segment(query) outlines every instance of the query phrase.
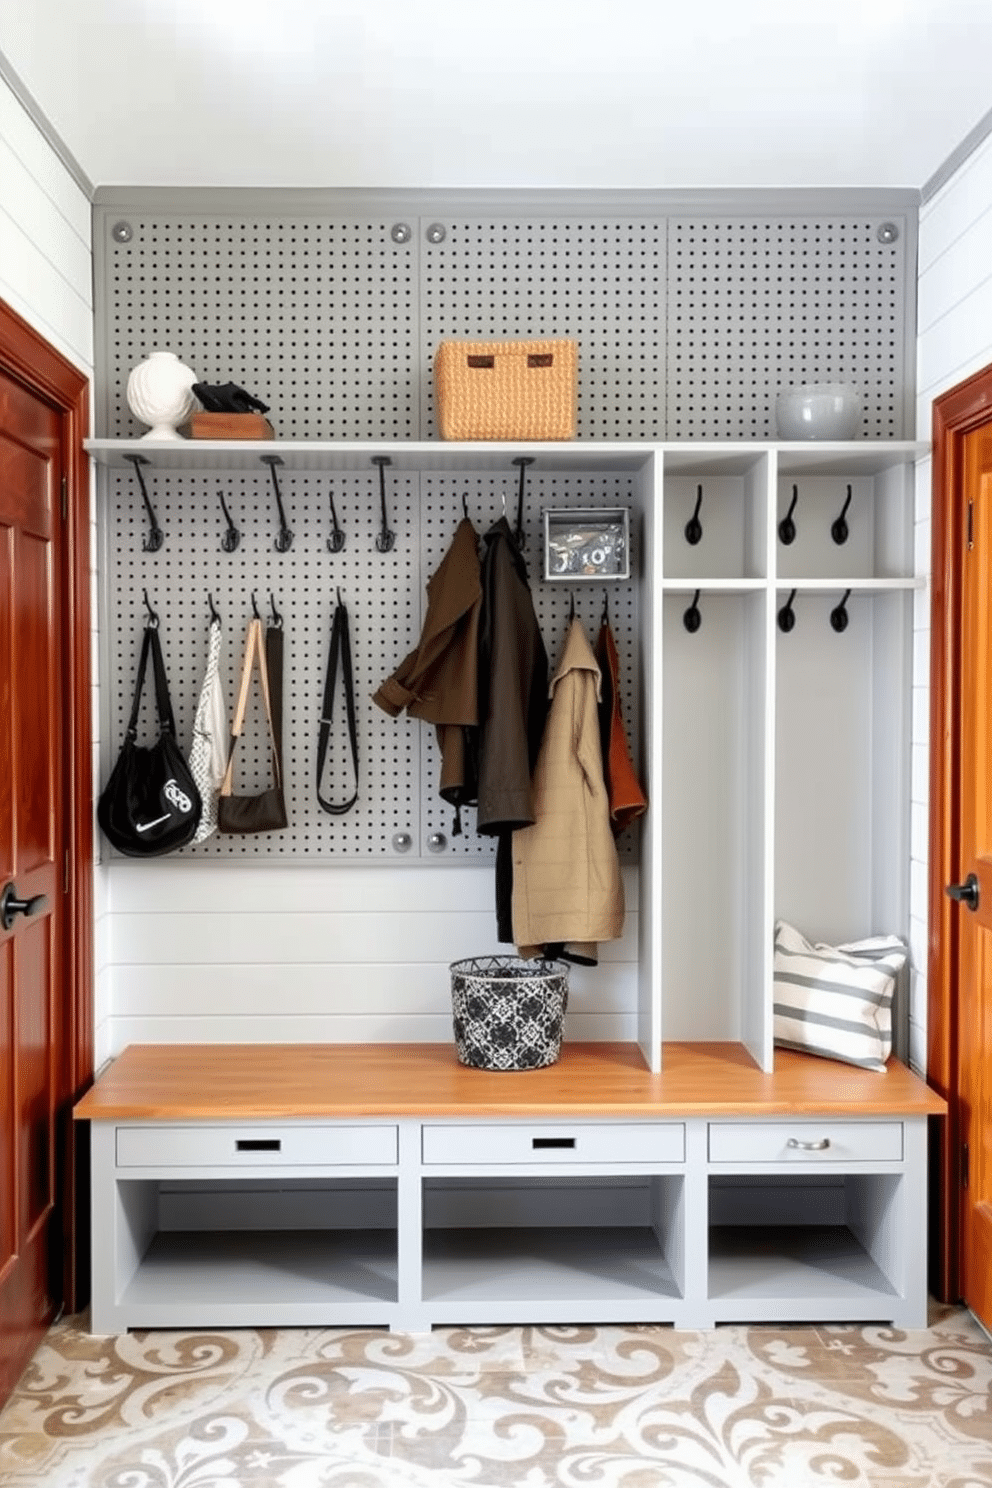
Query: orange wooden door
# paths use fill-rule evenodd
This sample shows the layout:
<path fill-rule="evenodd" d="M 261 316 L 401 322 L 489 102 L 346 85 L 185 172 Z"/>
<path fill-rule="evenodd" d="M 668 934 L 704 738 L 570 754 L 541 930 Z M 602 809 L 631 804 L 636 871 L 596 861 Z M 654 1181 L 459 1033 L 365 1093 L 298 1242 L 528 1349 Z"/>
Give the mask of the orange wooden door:
<path fill-rule="evenodd" d="M 964 442 L 964 499 L 961 637 L 960 708 L 959 879 L 951 894 L 958 898 L 958 1046 L 961 1140 L 964 1148 L 960 1216 L 962 1297 L 986 1325 L 992 1327 L 992 425 L 968 433 Z"/>
<path fill-rule="evenodd" d="M 62 1288 L 62 1221 L 56 1207 L 56 1124 L 64 1041 L 60 1018 L 62 871 L 63 858 L 61 708 L 63 682 L 59 590 L 62 545 L 60 531 L 60 415 L 15 380 L 0 373 L 0 1401 L 16 1381 L 54 1314 Z"/>

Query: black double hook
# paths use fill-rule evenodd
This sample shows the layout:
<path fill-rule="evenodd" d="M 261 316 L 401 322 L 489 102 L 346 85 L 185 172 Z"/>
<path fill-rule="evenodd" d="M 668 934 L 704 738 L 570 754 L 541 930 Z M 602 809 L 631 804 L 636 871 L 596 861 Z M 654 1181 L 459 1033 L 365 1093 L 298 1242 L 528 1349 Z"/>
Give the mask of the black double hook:
<path fill-rule="evenodd" d="M 786 514 L 778 525 L 778 533 L 782 545 L 790 546 L 796 539 L 797 531 L 793 516 L 798 500 L 798 486 L 793 484 L 792 499 Z"/>
<path fill-rule="evenodd" d="M 846 516 L 852 500 L 852 486 L 848 484 L 846 490 L 846 499 L 839 515 L 831 525 L 831 535 L 835 544 L 842 545 L 847 542 L 849 535 L 849 527 L 846 520 Z"/>
<path fill-rule="evenodd" d="M 699 601 L 701 592 L 698 588 L 695 592 L 691 605 L 684 611 L 683 622 L 685 629 L 691 634 L 695 634 L 701 628 L 701 612 L 699 608 Z"/>
<path fill-rule="evenodd" d="M 141 469 L 142 465 L 149 463 L 146 458 L 138 454 L 128 454 L 123 457 L 132 465 L 139 484 L 149 524 L 149 530 L 142 544 L 143 551 L 151 553 L 158 552 L 164 542 L 164 534 L 158 523 L 156 513 L 148 495 Z"/>
<path fill-rule="evenodd" d="M 697 496 L 694 511 L 684 527 L 685 540 L 694 547 L 701 541 L 703 534 L 702 524 L 700 520 L 700 513 L 703 495 L 703 487 L 701 483 L 697 488 Z"/>
<path fill-rule="evenodd" d="M 511 462 L 519 468 L 518 498 L 516 522 L 512 535 L 514 544 L 519 552 L 523 549 L 525 538 L 525 532 L 523 522 L 526 475 L 527 467 L 534 463 L 534 457 L 515 457 Z"/>
<path fill-rule="evenodd" d="M 795 628 L 796 618 L 794 606 L 797 591 L 795 587 L 791 592 L 787 601 L 778 612 L 777 621 L 779 629 L 784 633 L 789 633 Z"/>
<path fill-rule="evenodd" d="M 227 528 L 221 540 L 221 549 L 227 553 L 233 553 L 239 545 L 241 536 L 240 532 L 234 524 L 222 492 L 219 497 L 224 517 L 227 523 Z"/>
<path fill-rule="evenodd" d="M 330 510 L 332 527 L 332 535 L 327 539 L 326 546 L 328 551 L 333 554 L 339 553 L 345 547 L 345 535 L 339 524 L 332 489 L 329 493 Z"/>
<path fill-rule="evenodd" d="M 147 614 L 146 624 L 147 628 L 157 629 L 159 626 L 159 616 L 152 606 L 150 602 L 147 589 L 143 589 L 143 594 L 144 602 Z"/>
<path fill-rule="evenodd" d="M 381 518 L 381 524 L 380 531 L 375 541 L 375 547 L 378 552 L 384 554 L 392 550 L 395 543 L 395 535 L 388 525 L 385 484 L 385 468 L 392 463 L 391 458 L 387 456 L 372 456 L 372 463 L 378 466 L 379 474 Z"/>
<path fill-rule="evenodd" d="M 278 480 L 276 473 L 276 466 L 284 463 L 279 455 L 261 455 L 260 460 L 269 466 L 273 486 L 277 505 L 279 520 L 279 531 L 274 543 L 275 550 L 281 554 L 286 553 L 292 545 L 293 539 L 293 533 L 288 527 Z"/>

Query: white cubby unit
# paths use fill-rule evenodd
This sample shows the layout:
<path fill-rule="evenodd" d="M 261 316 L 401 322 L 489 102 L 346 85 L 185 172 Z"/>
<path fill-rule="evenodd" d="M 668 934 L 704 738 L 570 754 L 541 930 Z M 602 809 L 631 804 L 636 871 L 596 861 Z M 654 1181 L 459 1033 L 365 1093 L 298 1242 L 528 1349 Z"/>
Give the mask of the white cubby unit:
<path fill-rule="evenodd" d="M 604 504 L 630 507 L 631 579 L 613 589 L 625 611 L 626 719 L 650 808 L 625 845 L 637 890 L 637 950 L 627 1010 L 648 1070 L 663 1068 L 665 1042 L 696 1040 L 741 1043 L 761 1070 L 773 1070 L 772 947 L 774 920 L 785 917 L 812 938 L 840 941 L 889 932 L 908 938 L 910 700 L 913 572 L 913 466 L 926 447 L 911 442 L 784 443 L 592 441 L 546 443 L 149 441 L 94 438 L 86 445 L 99 469 L 104 501 L 128 505 L 132 550 L 140 548 L 142 511 L 123 475 L 140 454 L 148 483 L 171 481 L 170 539 L 181 543 L 184 480 L 234 477 L 259 483 L 268 501 L 267 455 L 278 454 L 282 481 L 292 497 L 299 544 L 279 561 L 280 603 L 291 605 L 293 584 L 313 593 L 312 555 L 326 547 L 326 477 L 360 478 L 375 497 L 373 457 L 385 455 L 420 566 L 439 557 L 447 540 L 437 512 L 460 514 L 465 490 L 481 527 L 504 507 L 513 522 L 519 456 L 529 456 L 528 563 L 537 611 L 546 629 L 567 614 L 569 587 L 542 580 L 540 504 Z M 316 837 L 324 822 L 298 830 L 299 854 L 330 864 L 362 849 Z M 157 574 L 160 603 L 170 603 L 156 559 L 138 553 L 132 571 L 114 571 L 117 589 Z M 410 558 L 404 582 L 411 591 L 408 634 L 416 639 L 426 574 Z M 355 569 L 354 585 L 399 582 L 380 566 Z M 423 783 L 412 781 L 410 811 L 429 823 Z M 129 681 L 128 665 L 110 655 L 105 676 Z M 431 871 L 442 860 L 414 852 L 410 871 Z M 379 824 L 374 850 L 391 854 L 389 829 Z M 268 848 L 241 842 L 241 862 Z M 781 523 L 791 514 L 795 540 L 783 541 Z M 394 728 L 373 709 L 369 727 Z M 135 644 L 130 624 L 120 637 L 122 649 Z M 842 516 L 848 530 L 842 543 L 833 529 Z M 192 485 L 191 508 L 209 487 Z M 458 852 L 474 851 L 470 833 Z"/>

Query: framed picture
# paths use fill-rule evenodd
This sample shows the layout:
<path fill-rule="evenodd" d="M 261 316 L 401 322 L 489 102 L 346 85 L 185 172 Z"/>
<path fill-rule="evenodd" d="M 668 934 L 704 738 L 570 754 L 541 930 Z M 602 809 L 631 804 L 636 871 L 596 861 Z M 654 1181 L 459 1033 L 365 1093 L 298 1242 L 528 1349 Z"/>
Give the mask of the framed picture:
<path fill-rule="evenodd" d="M 544 580 L 582 581 L 627 580 L 630 574 L 629 511 L 625 508 L 588 508 L 550 509 L 544 508 L 545 550 Z"/>

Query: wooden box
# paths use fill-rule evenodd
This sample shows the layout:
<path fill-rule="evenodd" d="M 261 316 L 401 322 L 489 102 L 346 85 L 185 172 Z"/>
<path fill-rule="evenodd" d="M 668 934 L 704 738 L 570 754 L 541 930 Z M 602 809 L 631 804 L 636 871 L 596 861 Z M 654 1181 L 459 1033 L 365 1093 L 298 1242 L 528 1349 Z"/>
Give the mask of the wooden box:
<path fill-rule="evenodd" d="M 237 413 L 197 411 L 192 414 L 186 427 L 190 438 L 209 440 L 272 440 L 275 436 L 273 427 L 266 417 L 259 413 Z"/>

